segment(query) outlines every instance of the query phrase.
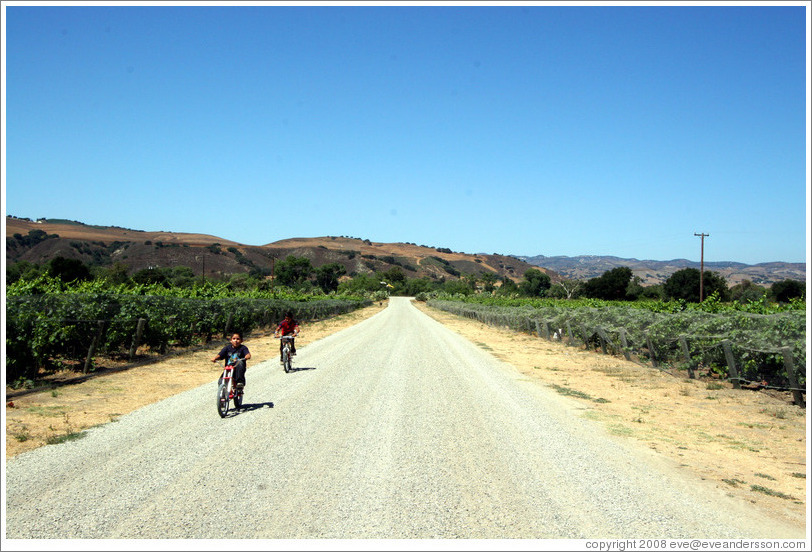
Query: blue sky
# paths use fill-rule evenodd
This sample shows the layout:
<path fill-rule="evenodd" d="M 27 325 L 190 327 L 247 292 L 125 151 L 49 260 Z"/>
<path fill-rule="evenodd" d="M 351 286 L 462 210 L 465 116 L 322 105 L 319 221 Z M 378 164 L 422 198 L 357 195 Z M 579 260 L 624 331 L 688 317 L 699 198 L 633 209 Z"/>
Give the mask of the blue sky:
<path fill-rule="evenodd" d="M 307 5 L 200 6 L 167 4 L 66 6 L 5 2 L 5 213 L 28 218 L 63 218 L 143 230 L 206 233 L 253 246 L 293 237 L 352 236 L 379 242 L 408 242 L 459 251 L 524 255 L 609 255 L 661 260 L 700 257 L 700 232 L 706 232 L 705 261 L 806 262 L 808 211 L 808 1 L 778 5 L 547 5 Z"/>

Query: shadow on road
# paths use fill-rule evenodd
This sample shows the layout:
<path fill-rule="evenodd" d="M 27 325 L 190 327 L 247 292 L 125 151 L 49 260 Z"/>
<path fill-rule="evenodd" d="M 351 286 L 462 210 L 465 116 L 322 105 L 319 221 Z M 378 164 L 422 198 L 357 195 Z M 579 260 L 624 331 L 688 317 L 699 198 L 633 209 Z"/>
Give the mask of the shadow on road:
<path fill-rule="evenodd" d="M 240 409 L 236 410 L 230 410 L 229 413 L 230 414 L 236 415 L 240 413 L 252 411 L 259 410 L 263 408 L 274 408 L 274 402 L 265 402 L 263 403 L 243 403 Z"/>
<path fill-rule="evenodd" d="M 298 367 L 292 366 L 290 370 L 291 374 L 293 372 L 303 371 L 314 370 L 317 368 L 315 367 Z"/>

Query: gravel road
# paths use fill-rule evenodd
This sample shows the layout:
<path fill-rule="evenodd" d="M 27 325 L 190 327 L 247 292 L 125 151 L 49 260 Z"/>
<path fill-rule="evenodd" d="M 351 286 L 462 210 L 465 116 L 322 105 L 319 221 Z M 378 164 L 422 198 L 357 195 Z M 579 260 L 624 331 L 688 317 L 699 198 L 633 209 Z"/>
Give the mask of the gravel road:
<path fill-rule="evenodd" d="M 436 539 L 743 538 L 804 538 L 804 531 L 769 519 L 703 481 L 694 479 L 649 452 L 608 436 L 598 424 L 581 418 L 582 406 L 543 387 L 418 311 L 406 298 L 393 298 L 388 308 L 364 322 L 299 349 L 292 374 L 285 374 L 277 361 L 249 365 L 245 409 L 222 420 L 215 410 L 215 381 L 125 415 L 116 422 L 89 430 L 85 438 L 20 454 L 6 462 L 6 539 L 117 538 L 219 539 L 224 538 L 315 539 Z M 224 533 L 227 519 L 232 522 L 233 533 Z"/>

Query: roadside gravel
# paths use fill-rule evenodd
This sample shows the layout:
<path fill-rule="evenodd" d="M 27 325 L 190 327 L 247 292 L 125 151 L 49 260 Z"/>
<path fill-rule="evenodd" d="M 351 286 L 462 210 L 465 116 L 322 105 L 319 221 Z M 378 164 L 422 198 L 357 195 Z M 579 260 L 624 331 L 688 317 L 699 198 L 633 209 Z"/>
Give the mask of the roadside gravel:
<path fill-rule="evenodd" d="M 580 405 L 535 383 L 414 308 L 406 298 L 393 298 L 388 309 L 357 325 L 300 348 L 290 375 L 272 360 L 250 368 L 244 410 L 223 420 L 216 414 L 214 381 L 120 417 L 119 421 L 88 430 L 86 438 L 30 451 L 6 461 L 7 515 L 5 521 L 7 539 L 161 539 L 269 538 L 274 539 L 455 539 L 716 538 L 804 538 L 803 530 L 770 518 L 703 481 L 673 469 L 655 455 L 611 437 L 595 423 L 579 417 Z M 233 531 L 224 535 L 225 517 Z"/>

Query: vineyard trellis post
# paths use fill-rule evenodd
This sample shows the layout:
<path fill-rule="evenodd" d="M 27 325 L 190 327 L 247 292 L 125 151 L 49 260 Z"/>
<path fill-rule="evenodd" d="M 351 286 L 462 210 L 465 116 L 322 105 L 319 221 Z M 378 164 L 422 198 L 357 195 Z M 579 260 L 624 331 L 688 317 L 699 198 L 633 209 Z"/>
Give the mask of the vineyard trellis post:
<path fill-rule="evenodd" d="M 653 367 L 659 367 L 658 362 L 656 356 L 656 352 L 650 336 L 647 332 L 646 337 L 647 345 L 649 352 L 649 356 Z"/>
<path fill-rule="evenodd" d="M 631 360 L 626 334 L 625 328 L 620 328 L 619 334 L 624 356 L 626 360 Z"/>
<path fill-rule="evenodd" d="M 584 343 L 585 349 L 589 349 L 589 344 L 590 334 L 587 333 L 587 329 L 585 325 L 582 324 L 581 328 L 582 330 L 582 335 Z"/>
<path fill-rule="evenodd" d="M 89 347 L 87 356 L 84 364 L 83 371 L 86 375 L 89 371 L 93 356 L 94 356 L 97 345 L 101 340 L 104 330 L 105 324 L 105 320 L 98 320 L 98 329 Z"/>
<path fill-rule="evenodd" d="M 728 366 L 729 374 L 729 378 L 733 385 L 734 389 L 741 389 L 740 379 L 732 351 L 731 344 L 729 340 L 722 341 L 722 345 Z"/>
<path fill-rule="evenodd" d="M 597 333 L 599 337 L 600 344 L 603 354 L 608 354 L 607 350 L 607 346 L 608 338 L 603 328 L 599 326 L 597 329 Z"/>
<path fill-rule="evenodd" d="M 229 337 L 228 333 L 231 328 L 232 323 L 233 319 L 233 313 L 230 312 L 228 315 L 223 334 L 223 339 L 228 339 Z"/>
<path fill-rule="evenodd" d="M 137 322 L 136 330 L 129 352 L 129 359 L 131 362 L 134 358 L 137 349 L 140 344 L 146 322 L 146 319 L 140 317 Z"/>
<path fill-rule="evenodd" d="M 691 358 L 690 351 L 687 342 L 686 336 L 684 334 L 679 336 L 679 341 L 685 360 L 690 379 L 695 379 L 695 376 L 693 368 L 693 362 Z"/>
<path fill-rule="evenodd" d="M 794 402 L 797 405 L 805 409 L 805 404 L 802 392 L 799 387 L 797 376 L 795 372 L 792 350 L 790 347 L 785 347 L 781 349 L 788 380 L 790 384 L 792 391 Z"/>

